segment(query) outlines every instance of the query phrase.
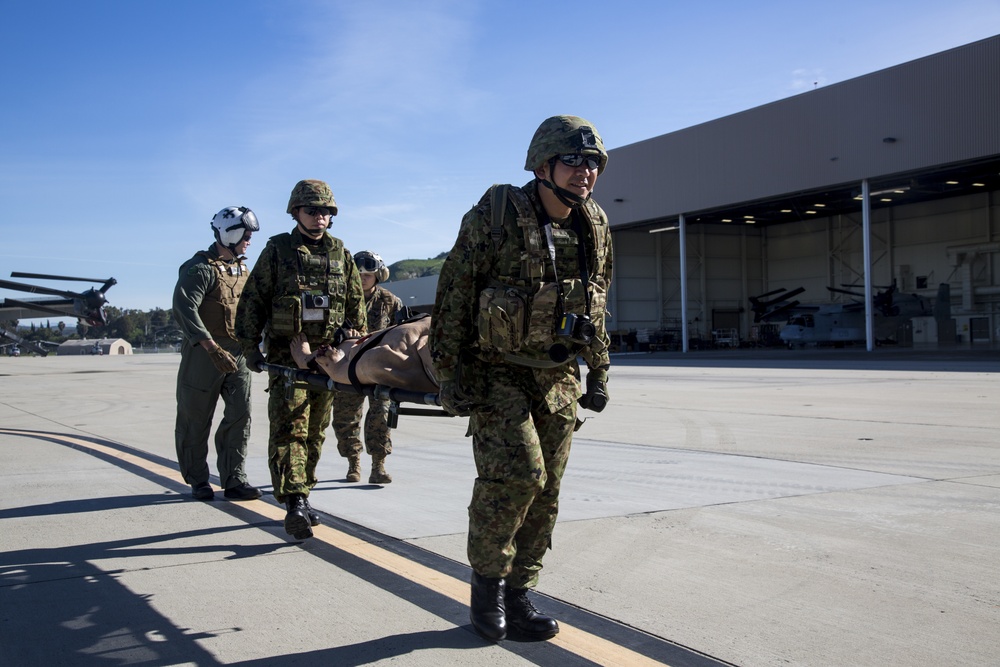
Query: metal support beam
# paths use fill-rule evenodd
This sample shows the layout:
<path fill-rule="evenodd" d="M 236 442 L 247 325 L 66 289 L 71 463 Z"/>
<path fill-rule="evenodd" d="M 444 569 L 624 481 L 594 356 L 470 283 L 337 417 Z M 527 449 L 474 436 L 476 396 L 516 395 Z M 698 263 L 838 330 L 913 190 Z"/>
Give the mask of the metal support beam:
<path fill-rule="evenodd" d="M 689 340 L 688 327 L 687 305 L 688 297 L 687 274 L 687 232 L 685 215 L 681 214 L 679 217 L 679 252 L 680 272 L 681 294 L 681 322 L 682 352 L 687 353 L 689 350 L 688 338 Z"/>
<path fill-rule="evenodd" d="M 869 352 L 874 351 L 874 337 L 873 314 L 871 269 L 871 211 L 868 179 L 863 179 L 862 184 L 863 245 L 863 268 L 865 292 L 865 312 L 866 346 Z"/>

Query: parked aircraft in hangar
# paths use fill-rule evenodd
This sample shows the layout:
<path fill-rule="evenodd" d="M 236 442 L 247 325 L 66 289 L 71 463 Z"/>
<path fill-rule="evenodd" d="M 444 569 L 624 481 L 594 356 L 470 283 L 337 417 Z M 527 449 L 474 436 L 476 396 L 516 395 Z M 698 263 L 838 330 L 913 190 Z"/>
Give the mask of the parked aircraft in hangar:
<path fill-rule="evenodd" d="M 787 322 L 779 333 L 780 340 L 790 348 L 823 345 L 842 345 L 866 342 L 865 309 L 864 294 L 850 289 L 827 287 L 831 292 L 849 295 L 854 298 L 846 303 L 804 304 L 794 298 L 806 290 L 800 287 L 793 290 L 780 289 L 750 298 L 755 323 L 783 320 Z M 932 300 L 917 294 L 899 293 L 894 283 L 873 295 L 873 332 L 876 342 L 895 342 L 900 327 L 912 318 L 925 316 L 950 317 L 949 307 L 944 315 L 935 309 Z M 937 301 L 942 304 L 950 304 L 950 288 L 946 282 L 939 286 Z"/>

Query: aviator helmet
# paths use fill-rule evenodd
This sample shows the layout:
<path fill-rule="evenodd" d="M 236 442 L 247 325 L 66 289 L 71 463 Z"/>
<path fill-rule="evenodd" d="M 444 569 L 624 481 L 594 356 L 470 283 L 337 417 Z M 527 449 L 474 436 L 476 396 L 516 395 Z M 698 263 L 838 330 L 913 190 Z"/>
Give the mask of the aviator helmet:
<path fill-rule="evenodd" d="M 375 275 L 377 284 L 386 281 L 389 277 L 389 270 L 382 259 L 378 254 L 366 250 L 358 252 L 354 256 L 354 261 L 360 273 L 370 273 Z"/>
<path fill-rule="evenodd" d="M 253 211 L 246 207 L 229 206 L 223 209 L 216 214 L 210 223 L 213 229 L 216 240 L 219 244 L 228 249 L 235 255 L 235 248 L 243 239 L 246 232 L 254 232 L 259 231 L 259 223 Z"/>

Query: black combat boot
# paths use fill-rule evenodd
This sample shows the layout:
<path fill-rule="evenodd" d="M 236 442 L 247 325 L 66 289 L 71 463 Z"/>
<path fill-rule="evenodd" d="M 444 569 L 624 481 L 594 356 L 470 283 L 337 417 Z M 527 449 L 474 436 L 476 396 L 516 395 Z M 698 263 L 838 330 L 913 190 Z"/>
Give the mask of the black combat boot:
<path fill-rule="evenodd" d="M 546 640 L 555 636 L 559 631 L 558 623 L 552 618 L 539 613 L 528 597 L 528 589 L 507 588 L 504 597 L 507 622 L 511 631 L 525 638 L 535 640 Z"/>
<path fill-rule="evenodd" d="M 471 594 L 470 619 L 474 628 L 481 636 L 490 641 L 496 642 L 505 638 L 507 626 L 505 619 L 504 596 L 504 580 L 500 578 L 491 578 L 482 576 L 473 571 L 471 581 Z"/>
<path fill-rule="evenodd" d="M 311 522 L 308 513 L 308 508 L 305 497 L 301 495 L 291 495 L 286 498 L 286 504 L 287 512 L 284 522 L 285 531 L 296 539 L 304 539 L 312 537 L 313 533 L 310 526 Z"/>
<path fill-rule="evenodd" d="M 314 527 L 321 525 L 320 515 L 313 509 L 309 503 L 308 498 L 305 498 L 304 501 L 308 517 L 309 517 L 310 525 Z"/>

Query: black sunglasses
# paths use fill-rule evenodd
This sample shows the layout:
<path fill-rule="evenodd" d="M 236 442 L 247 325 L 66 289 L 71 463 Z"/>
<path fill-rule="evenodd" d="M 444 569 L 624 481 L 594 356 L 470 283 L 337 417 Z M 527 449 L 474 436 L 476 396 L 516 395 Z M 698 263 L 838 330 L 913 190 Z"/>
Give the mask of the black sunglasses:
<path fill-rule="evenodd" d="M 325 207 L 303 207 L 304 212 L 313 217 L 322 216 L 332 216 L 333 212 L 331 208 Z"/>
<path fill-rule="evenodd" d="M 599 156 L 578 154 L 564 154 L 558 156 L 558 160 L 567 166 L 576 168 L 586 163 L 587 168 L 591 170 L 598 170 L 602 161 Z"/>

